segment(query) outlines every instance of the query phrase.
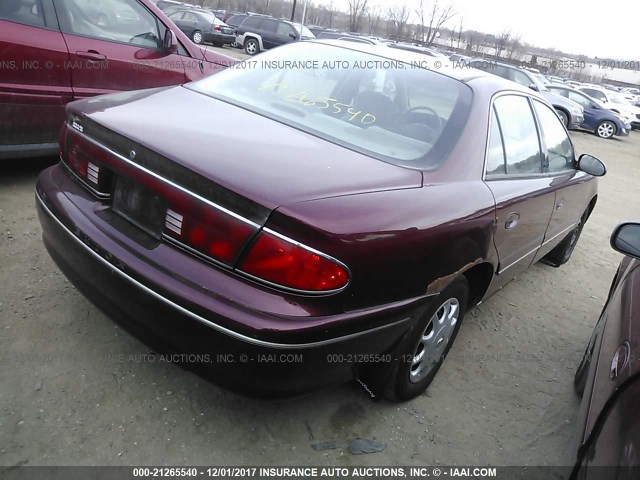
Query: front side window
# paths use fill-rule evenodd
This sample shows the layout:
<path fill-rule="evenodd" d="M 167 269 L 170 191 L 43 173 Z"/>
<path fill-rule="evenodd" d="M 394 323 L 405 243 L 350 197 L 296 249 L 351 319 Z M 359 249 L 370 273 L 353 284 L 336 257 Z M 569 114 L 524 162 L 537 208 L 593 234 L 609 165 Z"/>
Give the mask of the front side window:
<path fill-rule="evenodd" d="M 104 0 L 97 2 L 93 0 L 58 0 L 62 7 L 60 18 L 61 26 L 64 33 L 93 37 L 101 40 L 125 43 L 140 47 L 161 48 L 161 38 L 155 16 L 135 0 Z"/>
<path fill-rule="evenodd" d="M 537 174 L 542 172 L 542 159 L 538 135 L 533 113 L 526 97 L 513 95 L 505 95 L 496 99 L 494 104 L 503 137 L 506 159 L 507 174 Z"/>
<path fill-rule="evenodd" d="M 524 73 L 517 70 L 512 70 L 513 76 L 513 80 L 518 83 L 524 86 L 528 87 L 533 83 L 529 77 L 525 74 Z"/>
<path fill-rule="evenodd" d="M 575 168 L 573 147 L 566 131 L 556 113 L 547 106 L 538 101 L 533 101 L 547 149 L 548 161 L 548 171 L 554 173 L 569 170 Z"/>
<path fill-rule="evenodd" d="M 277 30 L 277 34 L 280 36 L 288 36 L 292 33 L 295 37 L 295 31 L 292 26 L 286 23 L 283 22 L 279 22 Z"/>
<path fill-rule="evenodd" d="M 34 26 L 43 27 L 45 26 L 43 11 L 40 0 L 0 0 L 0 19 Z"/>
<path fill-rule="evenodd" d="M 411 67 L 400 62 L 346 48 L 309 42 L 296 42 L 261 54 L 261 61 L 249 69 L 241 63 L 220 73 L 191 84 L 186 87 L 249 110 L 338 144 L 388 162 L 421 168 L 437 168 L 458 140 L 467 118 L 472 98 L 472 90 L 463 83 L 433 71 Z"/>

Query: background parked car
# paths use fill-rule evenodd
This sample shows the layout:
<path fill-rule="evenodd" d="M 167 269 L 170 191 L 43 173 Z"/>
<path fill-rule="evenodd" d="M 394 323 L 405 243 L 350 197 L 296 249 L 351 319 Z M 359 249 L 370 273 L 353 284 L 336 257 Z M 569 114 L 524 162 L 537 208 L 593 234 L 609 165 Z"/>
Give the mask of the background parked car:
<path fill-rule="evenodd" d="M 568 87 L 553 84 L 548 87 L 551 92 L 564 96 L 582 106 L 584 113 L 584 121 L 579 127 L 593 132 L 601 138 L 613 138 L 613 136 L 628 136 L 632 126 L 625 119 L 608 109 L 604 104 L 584 93 L 578 90 Z"/>
<path fill-rule="evenodd" d="M 2 61 L 16 68 L 0 68 L 0 158 L 13 158 L 55 154 L 58 150 L 58 134 L 65 115 L 65 105 L 73 100 L 111 92 L 181 84 L 218 71 L 233 62 L 231 58 L 196 46 L 150 0 L 118 0 L 97 3 L 84 0 L 1 0 L 0 5 L 0 49 Z M 127 16 L 138 18 L 135 22 L 101 22 L 96 15 L 96 4 L 108 18 L 124 17 L 122 12 L 133 12 Z"/>
<path fill-rule="evenodd" d="M 251 15 L 243 20 L 236 30 L 236 43 L 243 48 L 248 55 L 254 55 L 264 50 L 272 48 L 299 40 L 312 39 L 316 36 L 304 26 L 287 21 L 273 18 Z"/>
<path fill-rule="evenodd" d="M 589 341 L 583 358 L 576 372 L 574 386 L 577 393 L 582 396 L 577 422 L 577 463 L 570 480 L 631 480 L 637 478 L 636 472 L 640 469 L 640 417 L 637 413 L 640 398 L 640 223 L 625 223 L 615 229 L 611 238 L 611 246 L 625 256 L 621 262 L 612 282 L 607 300 Z M 604 466 L 611 468 L 593 468 Z"/>
<path fill-rule="evenodd" d="M 187 9 L 180 9 L 168 15 L 168 16 L 179 28 L 197 44 L 206 43 L 210 43 L 216 46 L 221 46 L 225 44 L 232 44 L 236 41 L 235 36 L 235 30 L 223 22 L 210 12 Z"/>
<path fill-rule="evenodd" d="M 546 86 L 537 78 L 537 73 L 528 71 L 523 69 L 506 64 L 493 61 L 487 61 L 479 59 L 473 59 L 468 62 L 469 66 L 473 67 L 518 83 L 537 92 L 553 105 L 559 117 L 567 128 L 572 129 L 578 128 L 584 120 L 584 113 L 580 105 L 568 99 L 550 92 Z"/>

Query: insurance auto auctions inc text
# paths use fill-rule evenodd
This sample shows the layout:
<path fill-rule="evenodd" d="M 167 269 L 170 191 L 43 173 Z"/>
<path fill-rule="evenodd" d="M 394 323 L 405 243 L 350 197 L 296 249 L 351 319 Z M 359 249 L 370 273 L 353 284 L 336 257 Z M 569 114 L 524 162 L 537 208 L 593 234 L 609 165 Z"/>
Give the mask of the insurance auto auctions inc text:
<path fill-rule="evenodd" d="M 317 477 L 349 479 L 354 478 L 412 478 L 463 477 L 470 478 L 497 477 L 497 469 L 490 467 L 374 467 L 259 467 L 255 473 L 258 478 L 292 478 L 301 479 Z"/>

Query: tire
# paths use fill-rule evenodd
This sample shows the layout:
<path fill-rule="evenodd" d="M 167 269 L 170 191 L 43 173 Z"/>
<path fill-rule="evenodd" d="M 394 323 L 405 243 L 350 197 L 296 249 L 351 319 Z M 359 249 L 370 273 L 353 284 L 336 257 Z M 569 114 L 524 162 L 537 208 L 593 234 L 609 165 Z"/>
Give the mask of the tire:
<path fill-rule="evenodd" d="M 569 118 L 567 114 L 563 111 L 558 109 L 556 109 L 556 112 L 558 116 L 562 122 L 565 127 L 568 128 L 569 122 Z"/>
<path fill-rule="evenodd" d="M 456 337 L 466 312 L 469 296 L 469 287 L 465 276 L 461 276 L 441 292 L 431 307 L 429 307 L 405 339 L 398 353 L 399 360 L 388 381 L 385 391 L 387 398 L 393 401 L 405 401 L 416 397 L 423 393 L 432 382 L 448 353 Z"/>
<path fill-rule="evenodd" d="M 239 44 L 235 41 L 229 45 L 231 46 L 229 47 L 235 48 L 239 48 Z"/>
<path fill-rule="evenodd" d="M 598 137 L 607 139 L 611 138 L 615 135 L 616 131 L 616 126 L 611 121 L 605 120 L 599 123 L 595 130 L 595 132 Z"/>
<path fill-rule="evenodd" d="M 202 44 L 204 39 L 204 37 L 201 31 L 197 30 L 192 33 L 192 39 L 194 43 L 198 44 Z"/>
<path fill-rule="evenodd" d="M 544 263 L 557 268 L 568 262 L 577 244 L 586 220 L 586 215 L 583 214 L 574 229 L 550 252 L 543 258 Z"/>
<path fill-rule="evenodd" d="M 245 53 L 252 56 L 260 52 L 259 44 L 257 40 L 253 38 L 250 38 L 245 40 L 244 45 L 244 49 Z"/>

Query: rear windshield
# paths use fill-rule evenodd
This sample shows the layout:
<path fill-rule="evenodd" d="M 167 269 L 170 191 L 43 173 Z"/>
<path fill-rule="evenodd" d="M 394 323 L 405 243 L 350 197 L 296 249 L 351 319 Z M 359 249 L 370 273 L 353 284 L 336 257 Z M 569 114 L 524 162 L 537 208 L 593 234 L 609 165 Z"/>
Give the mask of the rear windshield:
<path fill-rule="evenodd" d="M 468 115 L 472 94 L 468 86 L 445 75 L 374 55 L 340 47 L 309 42 L 297 42 L 267 52 L 215 75 L 186 86 L 191 89 L 233 104 L 335 143 L 391 163 L 428 169 L 438 167 L 457 140 Z"/>

